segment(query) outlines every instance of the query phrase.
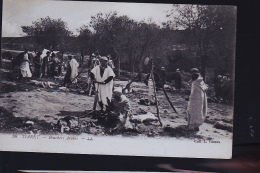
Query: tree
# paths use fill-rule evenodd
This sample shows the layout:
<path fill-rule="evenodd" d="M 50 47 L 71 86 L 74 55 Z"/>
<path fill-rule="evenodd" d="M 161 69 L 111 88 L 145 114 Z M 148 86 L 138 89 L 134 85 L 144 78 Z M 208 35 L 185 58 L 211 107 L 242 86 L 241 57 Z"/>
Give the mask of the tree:
<path fill-rule="evenodd" d="M 96 15 L 91 17 L 91 21 L 89 25 L 88 24 L 88 29 L 92 30 L 92 43 L 94 48 L 94 52 L 98 50 L 101 54 L 105 55 L 109 54 L 113 57 L 116 58 L 117 64 L 117 76 L 120 76 L 121 64 L 122 57 L 125 60 L 128 56 L 128 50 L 130 46 L 130 41 L 132 34 L 132 30 L 135 24 L 135 22 L 131 19 L 130 19 L 126 16 L 117 16 L 117 12 L 111 12 L 106 14 L 100 13 Z"/>
<path fill-rule="evenodd" d="M 79 30 L 79 36 L 77 37 L 78 39 L 79 50 L 81 53 L 83 55 L 87 53 L 90 54 L 93 52 L 94 52 L 93 49 L 91 53 L 91 49 L 92 35 L 92 33 L 88 27 L 89 26 L 83 25 Z"/>
<path fill-rule="evenodd" d="M 28 36 L 32 36 L 34 39 L 35 44 L 44 47 L 48 49 L 58 49 L 56 48 L 64 49 L 63 46 L 63 38 L 71 36 L 72 32 L 68 30 L 67 23 L 63 21 L 59 18 L 60 19 L 53 19 L 48 16 L 47 17 L 38 19 L 37 21 L 33 21 L 31 26 L 21 26 L 23 32 L 27 34 Z"/>
<path fill-rule="evenodd" d="M 91 17 L 90 23 L 81 28 L 79 37 L 86 38 L 85 41 L 90 39 L 90 50 L 94 52 L 98 50 L 100 54 L 105 55 L 110 54 L 116 61 L 117 76 L 120 76 L 120 71 L 123 69 L 132 72 L 132 73 L 139 72 L 143 69 L 143 59 L 147 57 L 153 57 L 157 64 L 163 64 L 160 58 L 164 58 L 164 52 L 170 47 L 165 45 L 169 45 L 169 40 L 165 39 L 167 37 L 159 26 L 155 24 L 152 20 L 138 22 L 131 19 L 127 16 L 118 16 L 116 12 L 111 12 L 106 14 L 100 13 L 96 15 Z M 80 44 L 84 45 L 84 40 L 82 40 Z"/>
<path fill-rule="evenodd" d="M 235 35 L 236 9 L 231 6 L 221 6 L 199 5 L 173 5 L 171 12 L 167 15 L 170 19 L 165 26 L 166 27 L 177 30 L 185 30 L 186 36 L 186 44 L 188 45 L 190 52 L 190 57 L 195 56 L 201 57 L 201 71 L 203 76 L 205 77 L 205 69 L 207 65 L 207 61 L 212 60 L 213 64 L 217 67 L 221 61 L 227 62 L 227 59 L 234 59 Z M 223 66 L 227 68 L 225 69 L 229 69 L 234 64 L 226 63 L 230 66 Z"/>

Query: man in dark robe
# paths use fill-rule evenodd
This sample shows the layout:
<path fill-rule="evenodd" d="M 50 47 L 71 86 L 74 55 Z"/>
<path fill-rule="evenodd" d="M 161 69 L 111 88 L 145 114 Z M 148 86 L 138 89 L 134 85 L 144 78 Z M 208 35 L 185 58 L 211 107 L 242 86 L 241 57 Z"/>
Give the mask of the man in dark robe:
<path fill-rule="evenodd" d="M 49 68 L 50 54 L 51 52 L 48 51 L 46 54 L 48 55 L 44 57 L 43 60 L 42 68 L 43 72 L 43 77 L 48 77 L 49 73 Z"/>
<path fill-rule="evenodd" d="M 42 61 L 41 56 L 42 52 L 40 51 L 39 51 L 34 59 L 35 69 L 35 70 L 34 76 L 37 78 L 41 78 L 42 76 Z"/>
<path fill-rule="evenodd" d="M 176 69 L 176 72 L 174 74 L 175 88 L 177 92 L 180 92 L 181 90 L 181 84 L 182 80 L 181 76 L 180 71 L 179 69 Z"/>

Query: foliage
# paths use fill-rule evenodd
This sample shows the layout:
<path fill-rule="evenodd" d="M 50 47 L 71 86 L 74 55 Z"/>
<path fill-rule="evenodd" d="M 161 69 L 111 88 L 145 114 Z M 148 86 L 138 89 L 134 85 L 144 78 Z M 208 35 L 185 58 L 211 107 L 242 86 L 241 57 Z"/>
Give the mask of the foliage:
<path fill-rule="evenodd" d="M 33 21 L 31 26 L 21 26 L 23 32 L 27 34 L 28 36 L 32 36 L 34 39 L 35 43 L 39 45 L 48 49 L 53 49 L 62 48 L 62 45 L 64 37 L 68 37 L 72 34 L 69 30 L 67 26 L 67 23 L 63 21 L 59 18 L 60 19 L 53 19 L 48 16 L 47 17 L 38 19 L 37 21 Z"/>
<path fill-rule="evenodd" d="M 33 36 L 35 43 L 46 48 L 58 49 L 62 51 L 78 52 L 82 55 L 90 55 L 94 52 L 98 51 L 100 55 L 104 56 L 110 54 L 116 66 L 117 74 L 119 77 L 121 69 L 127 71 L 134 73 L 140 73 L 144 67 L 143 61 L 147 57 L 153 58 L 153 61 L 157 68 L 164 66 L 168 72 L 172 72 L 179 68 L 187 71 L 194 67 L 199 68 L 204 76 L 206 67 L 214 67 L 217 74 L 232 73 L 233 69 L 235 44 L 235 38 L 236 8 L 229 6 L 189 5 L 173 5 L 172 9 L 167 16 L 170 19 L 160 27 L 151 20 L 138 22 L 124 15 L 120 17 L 117 12 L 101 13 L 91 16 L 91 21 L 78 29 L 79 36 L 75 37 L 71 37 L 71 33 L 68 28 L 66 23 L 60 19 L 52 19 L 49 17 L 39 19 L 30 26 L 22 26 L 23 32 L 30 36 Z"/>
<path fill-rule="evenodd" d="M 166 28 L 175 29 L 181 29 L 186 31 L 186 44 L 189 48 L 189 53 L 186 54 L 191 57 L 197 56 L 202 57 L 200 61 L 202 73 L 205 74 L 205 70 L 206 66 L 214 65 L 217 69 L 217 71 L 227 72 L 231 73 L 233 64 L 235 48 L 235 29 L 236 15 L 235 17 L 236 10 L 234 7 L 230 6 L 197 5 L 173 5 L 171 12 L 166 16 L 171 19 L 166 23 L 164 24 Z M 228 69 L 228 71 L 222 70 L 224 69 Z"/>
<path fill-rule="evenodd" d="M 99 13 L 91 18 L 90 24 L 81 28 L 79 38 L 83 38 L 84 37 L 92 43 L 89 48 L 84 48 L 93 51 L 91 52 L 99 51 L 100 54 L 105 55 L 110 54 L 114 59 L 117 63 L 118 75 L 119 75 L 121 64 L 123 69 L 134 72 L 136 71 L 135 66 L 139 67 L 137 71 L 141 71 L 143 66 L 142 59 L 148 56 L 151 57 L 157 57 L 160 46 L 160 30 L 159 26 L 152 22 L 147 23 L 143 21 L 141 22 L 137 22 L 133 20 L 126 16 L 118 16 L 116 12 L 112 12 L 105 14 Z M 81 46 L 85 44 L 82 39 Z M 88 33 L 87 35 L 84 33 Z"/>

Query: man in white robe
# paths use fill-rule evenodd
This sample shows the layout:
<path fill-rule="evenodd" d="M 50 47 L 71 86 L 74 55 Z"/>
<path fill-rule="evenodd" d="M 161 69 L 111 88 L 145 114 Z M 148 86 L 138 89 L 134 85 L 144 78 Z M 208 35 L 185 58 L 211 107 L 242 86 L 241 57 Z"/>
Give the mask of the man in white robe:
<path fill-rule="evenodd" d="M 69 64 L 71 68 L 71 73 L 70 78 L 72 82 L 73 83 L 77 83 L 77 79 L 76 78 L 78 75 L 78 69 L 79 65 L 77 61 L 75 60 L 77 59 L 72 58 L 70 62 L 69 63 Z"/>
<path fill-rule="evenodd" d="M 22 77 L 25 78 L 31 78 L 32 76 L 32 72 L 31 74 L 29 63 L 29 58 L 28 51 L 27 48 L 23 54 L 23 56 L 20 67 Z"/>
<path fill-rule="evenodd" d="M 75 84 L 77 83 L 77 79 L 76 78 L 78 75 L 78 69 L 79 65 L 77 61 L 70 55 L 68 56 L 69 60 L 67 72 L 64 79 L 64 85 L 63 83 L 64 87 L 67 83 L 71 83 Z"/>
<path fill-rule="evenodd" d="M 100 60 L 100 65 L 97 66 L 92 69 L 90 74 L 91 78 L 95 84 L 95 89 L 98 94 L 98 102 L 101 108 L 101 112 L 103 112 L 103 108 L 104 104 L 107 108 L 108 105 L 107 98 L 110 102 L 112 98 L 113 83 L 113 79 L 115 76 L 115 75 L 111 67 L 108 66 L 108 61 L 107 57 L 101 57 Z"/>
<path fill-rule="evenodd" d="M 111 56 L 109 55 L 107 56 L 108 60 L 108 66 L 109 66 L 113 69 L 115 69 L 114 63 Z"/>
<path fill-rule="evenodd" d="M 204 82 L 203 79 L 197 71 L 196 73 L 193 69 L 192 74 L 191 89 L 191 93 L 189 98 L 188 109 L 187 107 L 188 123 L 188 130 L 192 130 L 197 131 L 199 130 L 199 126 L 202 125 L 207 115 L 207 100 L 206 91 L 208 87 L 207 86 Z"/>

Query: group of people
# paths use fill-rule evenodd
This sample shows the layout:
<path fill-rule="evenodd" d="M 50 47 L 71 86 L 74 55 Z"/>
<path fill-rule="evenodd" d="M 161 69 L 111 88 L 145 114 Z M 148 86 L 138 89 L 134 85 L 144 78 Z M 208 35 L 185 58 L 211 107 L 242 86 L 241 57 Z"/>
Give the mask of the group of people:
<path fill-rule="evenodd" d="M 166 74 L 165 67 L 161 67 L 160 69 L 155 69 L 154 72 L 154 79 L 156 84 L 156 88 L 158 91 L 158 89 L 163 87 L 165 85 L 166 81 Z M 180 93 L 181 91 L 181 86 L 182 78 L 180 73 L 180 69 L 178 68 L 177 67 L 176 72 L 173 73 L 172 76 L 171 76 L 174 82 L 175 89 L 177 93 Z"/>
<path fill-rule="evenodd" d="M 97 50 L 94 54 L 93 52 L 91 56 L 90 57 L 90 58 L 88 62 L 88 65 L 89 69 L 93 69 L 95 67 L 100 64 L 100 60 L 101 56 Z M 107 62 L 108 66 L 109 66 L 113 69 L 115 69 L 114 63 L 111 56 L 109 55 L 107 55 L 106 58 L 107 58 Z"/>
<path fill-rule="evenodd" d="M 93 53 L 90 59 L 89 60 L 90 64 L 89 65 L 89 77 L 90 81 L 89 84 L 89 88 L 93 83 L 98 100 L 98 103 L 100 107 L 102 112 L 108 108 L 108 103 L 111 101 L 113 92 L 113 80 L 115 76 L 115 74 L 113 70 L 114 66 L 110 66 L 113 65 L 107 56 L 100 56 Z M 66 86 L 66 84 L 75 83 L 76 85 L 77 81 L 77 77 L 79 73 L 78 70 L 79 65 L 76 59 L 71 55 L 68 56 L 68 60 L 67 71 L 64 80 L 64 84 L 62 85 Z"/>
<path fill-rule="evenodd" d="M 61 68 L 60 68 L 62 61 L 62 60 L 58 58 L 54 52 L 47 51 L 46 56 L 42 57 L 42 53 L 41 51 L 37 52 L 36 56 L 34 57 L 32 57 L 32 55 L 28 53 L 28 49 L 25 49 L 25 51 L 17 55 L 16 61 L 18 61 L 18 65 L 20 66 L 20 71 L 19 78 L 22 79 L 28 79 L 32 77 L 38 78 L 45 77 L 53 77 L 57 75 L 61 72 Z M 34 71 L 32 72 L 31 64 L 32 66 L 34 63 Z"/>
<path fill-rule="evenodd" d="M 93 68 L 90 73 L 90 77 L 95 84 L 95 89 L 98 95 L 98 102 L 101 109 L 101 112 L 105 112 L 109 109 L 111 101 L 115 101 L 116 105 L 121 105 L 116 107 L 118 110 L 122 110 L 122 115 L 126 116 L 126 112 L 129 112 L 130 106 L 128 99 L 123 95 L 122 90 L 115 90 L 113 94 L 113 80 L 115 76 L 112 68 L 108 65 L 109 59 L 106 57 L 99 57 L 100 64 Z M 186 130 L 197 131 L 199 130 L 199 126 L 203 123 L 207 115 L 207 100 L 206 91 L 208 87 L 204 82 L 202 77 L 198 69 L 194 68 L 191 71 L 191 82 L 190 80 L 191 88 L 191 92 L 188 105 L 187 112 L 187 117 L 188 125 Z M 156 72 L 160 74 L 156 76 L 158 82 L 159 87 L 163 87 L 164 83 L 165 83 L 165 79 L 164 79 L 159 76 L 165 77 L 165 69 L 161 67 L 161 70 Z M 180 89 L 180 80 L 177 75 L 176 79 L 177 81 L 177 88 Z M 179 69 L 177 69 L 176 73 L 180 73 Z"/>
<path fill-rule="evenodd" d="M 116 114 L 117 115 L 113 117 L 121 116 L 124 118 L 120 118 L 125 121 L 131 110 L 129 101 L 127 97 L 123 94 L 122 89 L 114 88 L 113 83 L 114 85 L 113 79 L 115 78 L 115 74 L 113 70 L 113 66 L 111 66 L 109 57 L 105 56 L 98 56 L 94 53 L 90 59 L 91 63 L 89 74 L 91 80 L 95 87 L 96 96 L 96 103 L 98 103 L 100 107 L 100 112 L 107 115 L 109 117 Z M 194 68 L 191 71 L 191 92 L 188 105 L 187 112 L 187 117 L 188 125 L 186 130 L 197 131 L 199 130 L 199 126 L 203 123 L 207 115 L 207 100 L 206 91 L 208 87 L 204 82 L 202 77 L 198 69 Z M 161 69 L 156 71 L 157 75 L 154 76 L 158 82 L 156 87 L 162 87 L 165 83 L 165 78 L 166 74 L 163 66 Z M 77 69 L 78 65 L 76 61 L 69 55 L 69 67 L 66 75 L 65 80 L 70 78 L 73 73 L 73 69 Z M 180 89 L 181 82 L 180 71 L 178 68 L 176 71 L 175 81 L 176 89 Z M 116 128 L 122 128 L 123 124 L 121 120 Z M 73 75 L 77 75 L 77 72 Z"/>
<path fill-rule="evenodd" d="M 229 76 L 229 74 L 223 76 L 219 75 L 218 75 L 215 81 L 215 95 L 218 100 L 220 100 L 224 102 L 230 102 L 232 99 L 232 82 Z"/>
<path fill-rule="evenodd" d="M 114 90 L 113 81 L 115 74 L 113 70 L 114 65 L 109 56 L 101 56 L 96 54 L 92 54 L 90 61 L 91 63 L 89 67 L 89 78 L 91 79 L 91 83 L 94 84 L 96 95 L 96 101 L 99 105 L 102 113 L 106 113 L 113 107 L 115 111 L 119 115 L 123 115 L 125 120 L 130 111 L 130 107 L 129 100 L 123 95 L 122 90 L 118 89 Z M 189 101 L 187 111 L 187 116 L 188 126 L 187 130 L 198 131 L 204 120 L 207 115 L 207 98 L 206 94 L 207 86 L 204 82 L 202 78 L 198 69 L 194 68 L 191 71 L 191 93 L 189 97 Z M 36 56 L 33 61 L 35 64 L 35 74 L 38 78 L 51 76 L 58 75 L 58 67 L 62 61 L 53 53 L 47 52 L 45 57 L 41 59 L 41 52 L 38 52 Z M 79 65 L 75 58 L 74 59 L 72 55 L 68 55 L 68 61 L 67 72 L 64 79 L 64 84 L 73 83 L 77 83 L 78 69 Z M 28 54 L 28 50 L 25 50 L 25 52 L 21 54 L 21 59 L 22 59 L 20 67 L 22 77 L 32 77 L 29 64 L 30 59 Z M 161 88 L 165 83 L 165 79 L 166 75 L 164 67 L 160 68 L 162 69 L 156 71 L 157 75 L 154 75 L 156 82 L 157 80 L 156 87 Z M 177 68 L 175 76 L 175 85 L 176 89 L 180 90 L 181 80 L 180 74 L 180 70 Z M 222 78 L 222 82 L 224 82 L 224 78 Z"/>
<path fill-rule="evenodd" d="M 61 59 L 57 57 L 55 53 L 53 52 L 48 51 L 46 54 L 47 54 L 42 60 L 41 56 L 41 52 L 38 52 L 37 55 L 34 60 L 37 62 L 37 69 L 35 66 L 35 70 L 39 72 L 38 76 L 37 76 L 38 78 L 43 77 L 53 77 L 59 75 L 59 74 L 61 70 L 60 68 L 62 61 Z"/>

